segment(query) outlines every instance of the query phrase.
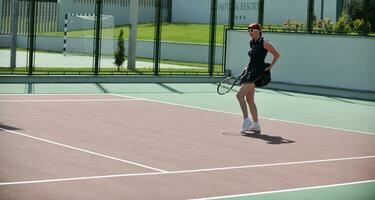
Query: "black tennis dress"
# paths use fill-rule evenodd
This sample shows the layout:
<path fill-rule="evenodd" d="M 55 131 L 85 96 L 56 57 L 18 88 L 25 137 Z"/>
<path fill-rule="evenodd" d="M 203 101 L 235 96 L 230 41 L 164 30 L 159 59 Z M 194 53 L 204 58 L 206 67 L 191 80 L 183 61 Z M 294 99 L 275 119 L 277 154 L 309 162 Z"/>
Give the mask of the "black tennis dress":
<path fill-rule="evenodd" d="M 264 73 L 264 71 L 266 67 L 265 59 L 267 55 L 268 51 L 264 48 L 264 39 L 265 38 L 261 37 L 256 41 L 252 39 L 250 42 L 250 49 L 248 53 L 250 59 L 249 63 L 247 67 L 247 71 L 245 75 L 242 79 L 241 83 L 254 83 L 260 79 Z"/>

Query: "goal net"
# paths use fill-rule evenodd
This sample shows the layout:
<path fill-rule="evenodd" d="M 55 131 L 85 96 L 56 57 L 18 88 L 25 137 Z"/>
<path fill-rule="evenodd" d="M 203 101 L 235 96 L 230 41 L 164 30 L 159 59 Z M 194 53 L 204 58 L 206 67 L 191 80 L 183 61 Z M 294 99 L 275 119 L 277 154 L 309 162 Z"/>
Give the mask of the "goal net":
<path fill-rule="evenodd" d="M 71 54 L 77 54 L 81 55 L 85 54 L 92 55 L 95 47 L 95 36 L 96 16 L 89 14 L 67 14 L 65 21 L 64 54 L 68 53 Z M 113 55 L 115 50 L 114 29 L 115 28 L 114 19 L 113 15 L 101 15 L 101 39 L 101 47 L 100 51 L 102 55 Z"/>

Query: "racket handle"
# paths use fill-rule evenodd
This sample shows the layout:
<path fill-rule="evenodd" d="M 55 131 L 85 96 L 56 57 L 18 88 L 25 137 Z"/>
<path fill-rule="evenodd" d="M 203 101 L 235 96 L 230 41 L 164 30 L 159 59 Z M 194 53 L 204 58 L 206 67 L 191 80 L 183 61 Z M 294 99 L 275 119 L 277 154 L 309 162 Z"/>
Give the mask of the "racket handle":
<path fill-rule="evenodd" d="M 239 76 L 240 77 L 244 75 L 245 75 L 245 74 L 247 71 L 247 67 L 245 67 Z"/>

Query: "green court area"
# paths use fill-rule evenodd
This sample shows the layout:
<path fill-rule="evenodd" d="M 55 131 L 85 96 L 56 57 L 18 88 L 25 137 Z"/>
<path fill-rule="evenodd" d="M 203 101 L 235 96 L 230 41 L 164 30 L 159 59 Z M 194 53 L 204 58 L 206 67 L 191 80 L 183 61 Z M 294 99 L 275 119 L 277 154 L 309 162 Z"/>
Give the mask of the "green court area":
<path fill-rule="evenodd" d="M 372 122 L 375 117 L 375 102 L 306 94 L 267 89 L 257 89 L 255 97 L 258 108 L 259 115 L 263 117 L 281 120 L 336 128 L 368 133 L 375 134 L 375 124 Z M 216 93 L 216 84 L 163 83 L 155 83 L 149 84 L 145 83 L 135 84 L 114 84 L 109 83 L 105 84 L 0 84 L 0 94 L 22 94 L 26 93 L 41 94 L 86 94 L 109 93 L 141 98 L 170 103 L 226 112 L 234 113 L 239 115 L 241 113 L 235 95 L 235 90 L 226 95 L 221 96 Z"/>
<path fill-rule="evenodd" d="M 299 199 L 308 200 L 373 200 L 375 197 L 375 180 L 370 182 L 362 182 L 345 185 L 335 185 L 326 187 L 306 188 L 299 189 L 287 191 L 273 192 L 263 194 L 239 195 L 236 197 L 218 198 L 216 199 L 235 200 L 297 200 L 301 200 Z"/>

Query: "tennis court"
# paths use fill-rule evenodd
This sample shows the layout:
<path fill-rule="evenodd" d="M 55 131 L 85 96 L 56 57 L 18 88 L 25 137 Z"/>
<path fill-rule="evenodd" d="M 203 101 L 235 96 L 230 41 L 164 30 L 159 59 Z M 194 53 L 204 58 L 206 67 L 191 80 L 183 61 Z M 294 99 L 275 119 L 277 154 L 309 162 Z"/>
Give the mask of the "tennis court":
<path fill-rule="evenodd" d="M 263 129 L 260 135 L 240 135 L 239 130 L 242 118 L 235 97 L 235 91 L 223 96 L 216 95 L 216 84 L 1 84 L 0 89 L 0 142 L 0 195 L 2 199 L 219 199 L 373 199 L 375 183 L 375 128 L 372 122 L 375 106 L 374 102 L 329 97 L 257 88 L 257 102 L 262 111 L 260 121 Z"/>

